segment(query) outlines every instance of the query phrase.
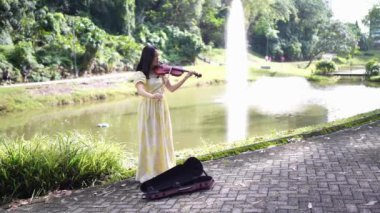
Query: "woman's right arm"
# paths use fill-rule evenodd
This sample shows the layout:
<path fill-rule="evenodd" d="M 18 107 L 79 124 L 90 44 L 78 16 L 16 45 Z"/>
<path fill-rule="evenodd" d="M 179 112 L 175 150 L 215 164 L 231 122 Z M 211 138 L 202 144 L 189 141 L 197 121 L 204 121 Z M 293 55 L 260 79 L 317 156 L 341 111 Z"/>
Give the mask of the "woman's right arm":
<path fill-rule="evenodd" d="M 135 86 L 136 86 L 137 92 L 139 95 L 144 97 L 149 98 L 160 100 L 162 99 L 162 94 L 158 93 L 155 93 L 153 94 L 146 91 L 144 86 L 143 82 L 137 82 Z"/>

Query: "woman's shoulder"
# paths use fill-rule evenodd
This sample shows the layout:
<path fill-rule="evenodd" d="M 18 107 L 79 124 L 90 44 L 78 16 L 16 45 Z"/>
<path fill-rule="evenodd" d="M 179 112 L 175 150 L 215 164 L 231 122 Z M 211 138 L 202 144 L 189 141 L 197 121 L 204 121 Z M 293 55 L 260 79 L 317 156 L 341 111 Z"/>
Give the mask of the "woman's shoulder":
<path fill-rule="evenodd" d="M 145 84 L 146 82 L 146 78 L 145 74 L 141 71 L 136 71 L 136 72 L 133 77 L 134 84 L 135 84 L 139 82 L 143 82 Z"/>

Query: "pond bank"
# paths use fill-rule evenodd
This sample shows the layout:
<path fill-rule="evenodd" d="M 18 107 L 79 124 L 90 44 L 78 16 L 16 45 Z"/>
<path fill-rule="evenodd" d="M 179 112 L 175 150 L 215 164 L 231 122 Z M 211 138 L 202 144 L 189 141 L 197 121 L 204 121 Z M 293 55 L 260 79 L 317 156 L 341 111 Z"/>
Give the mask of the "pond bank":
<path fill-rule="evenodd" d="M 11 85 L 4 85 L 0 86 L 0 116 L 12 113 L 61 106 L 101 101 L 108 100 L 117 100 L 136 95 L 136 90 L 132 82 L 134 72 L 125 72 L 89 77 L 83 77 L 76 79 L 71 79 L 45 82 L 27 83 Z M 209 75 L 202 75 L 207 76 L 200 79 L 190 79 L 185 83 L 184 87 L 211 85 L 218 84 L 223 82 L 224 73 L 215 74 L 214 72 Z M 178 81 L 179 78 L 173 78 L 173 82 Z"/>
<path fill-rule="evenodd" d="M 130 71 L 125 73 L 121 73 L 98 76 L 83 78 L 44 82 L 18 84 L 12 85 L 5 85 L 0 87 L 0 93 L 1 97 L 0 102 L 0 115 L 16 112 L 20 112 L 28 110 L 41 109 L 49 107 L 60 106 L 106 99 L 107 98 L 121 96 L 127 96 L 133 94 L 132 87 L 128 86 L 127 84 L 132 74 Z"/>

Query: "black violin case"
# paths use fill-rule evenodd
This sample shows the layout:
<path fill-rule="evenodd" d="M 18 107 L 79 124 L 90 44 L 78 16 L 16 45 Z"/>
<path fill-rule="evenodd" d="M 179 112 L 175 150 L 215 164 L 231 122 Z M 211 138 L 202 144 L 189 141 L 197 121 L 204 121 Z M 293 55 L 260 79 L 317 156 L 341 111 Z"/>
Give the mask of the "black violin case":
<path fill-rule="evenodd" d="M 158 199 L 179 194 L 189 193 L 195 191 L 211 189 L 214 185 L 214 181 L 212 177 L 207 175 L 208 174 L 204 171 L 202 163 L 195 157 L 190 157 L 182 164 L 174 167 L 149 180 L 146 181 L 140 185 L 140 190 L 144 193 L 143 198 L 151 200 Z"/>

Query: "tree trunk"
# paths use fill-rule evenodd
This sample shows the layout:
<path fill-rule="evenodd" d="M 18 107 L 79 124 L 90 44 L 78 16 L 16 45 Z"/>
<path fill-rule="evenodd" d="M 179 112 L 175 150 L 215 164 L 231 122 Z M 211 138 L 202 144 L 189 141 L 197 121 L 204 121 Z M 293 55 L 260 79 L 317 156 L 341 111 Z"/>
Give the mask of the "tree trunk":
<path fill-rule="evenodd" d="M 314 57 L 312 56 L 309 57 L 309 63 L 303 68 L 306 69 L 312 64 L 312 63 L 314 59 Z"/>

